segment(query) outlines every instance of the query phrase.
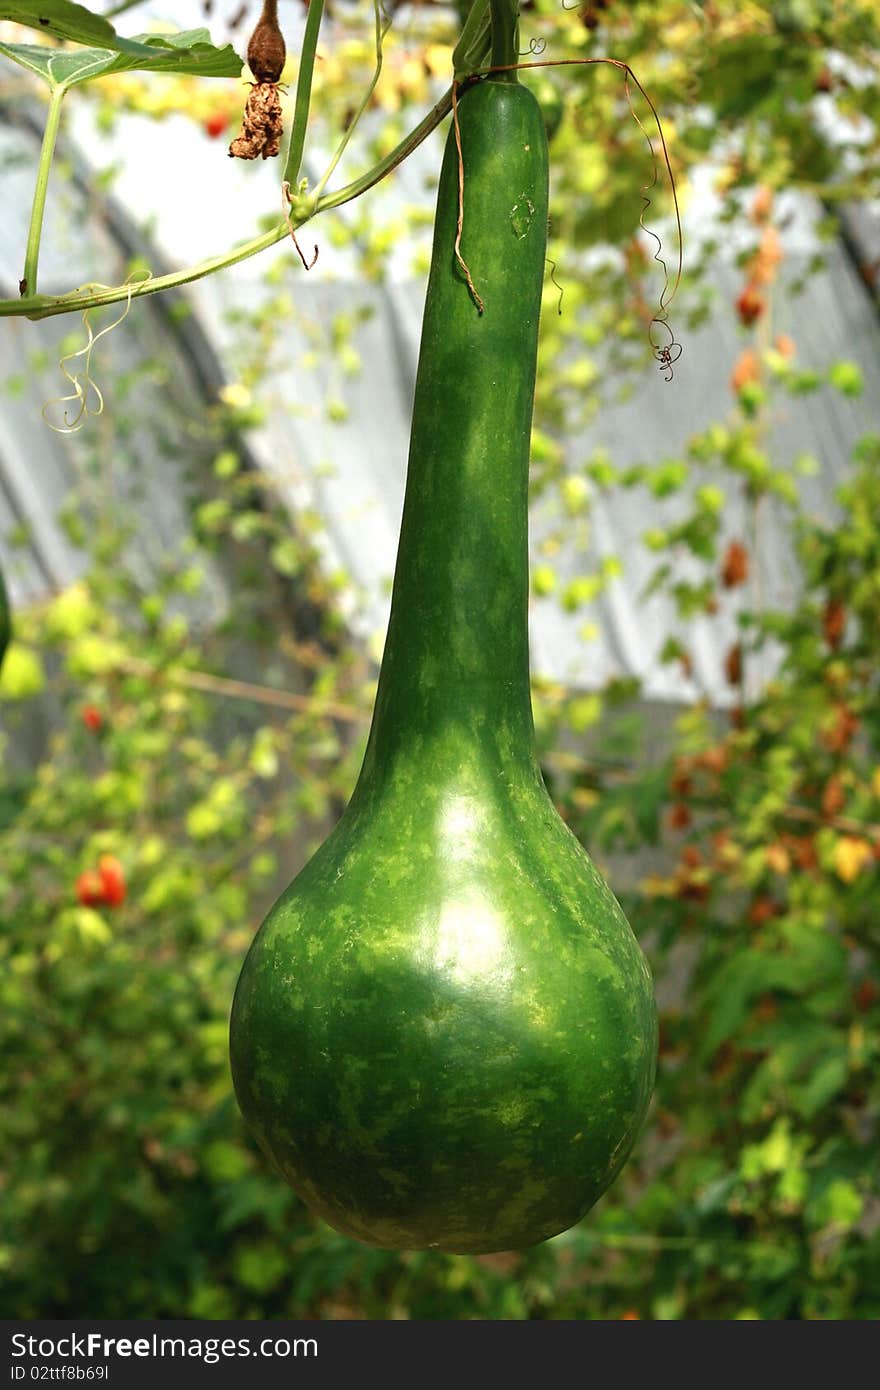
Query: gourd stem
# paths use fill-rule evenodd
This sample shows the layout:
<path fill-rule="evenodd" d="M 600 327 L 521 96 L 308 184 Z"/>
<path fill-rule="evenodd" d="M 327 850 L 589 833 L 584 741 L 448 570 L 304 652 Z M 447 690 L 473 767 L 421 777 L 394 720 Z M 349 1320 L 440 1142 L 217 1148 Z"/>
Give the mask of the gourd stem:
<path fill-rule="evenodd" d="M 492 33 L 491 64 L 493 68 L 505 69 L 494 74 L 494 80 L 517 82 L 518 76 L 515 67 L 519 60 L 518 44 L 519 24 L 519 0 L 490 0 Z"/>

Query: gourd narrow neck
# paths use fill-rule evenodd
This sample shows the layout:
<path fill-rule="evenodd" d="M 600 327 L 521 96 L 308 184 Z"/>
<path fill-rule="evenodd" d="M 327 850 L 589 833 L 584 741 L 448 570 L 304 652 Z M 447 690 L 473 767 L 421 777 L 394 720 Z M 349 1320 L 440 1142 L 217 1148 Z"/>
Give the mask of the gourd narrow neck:
<path fill-rule="evenodd" d="M 439 737 L 452 721 L 457 735 L 469 729 L 477 741 L 531 753 L 533 734 L 529 686 L 527 501 L 529 449 L 547 213 L 546 145 L 540 114 L 531 94 L 520 86 L 488 81 L 465 92 L 459 105 L 464 177 L 464 225 L 460 248 L 485 307 L 479 311 L 454 252 L 458 217 L 458 157 L 453 130 L 448 140 L 440 183 L 434 245 L 417 378 L 406 492 L 389 625 L 365 770 L 389 760 L 404 744 Z"/>
<path fill-rule="evenodd" d="M 491 43 L 490 66 L 501 70 L 494 74 L 495 80 L 516 83 L 518 78 L 515 66 L 519 60 L 518 44 L 519 28 L 519 0 L 490 0 L 491 26 L 492 39 Z"/>

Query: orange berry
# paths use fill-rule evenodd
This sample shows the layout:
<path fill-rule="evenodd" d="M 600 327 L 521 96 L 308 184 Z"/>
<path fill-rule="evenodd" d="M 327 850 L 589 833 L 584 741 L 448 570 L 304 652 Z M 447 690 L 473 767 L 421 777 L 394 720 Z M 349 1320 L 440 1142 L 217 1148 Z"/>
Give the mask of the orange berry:
<path fill-rule="evenodd" d="M 741 542 L 733 540 L 728 545 L 723 562 L 721 575 L 724 588 L 731 588 L 743 584 L 747 580 L 749 572 L 749 558 L 747 549 Z"/>
<path fill-rule="evenodd" d="M 841 778 L 835 774 L 830 777 L 824 788 L 821 800 L 822 813 L 826 818 L 831 819 L 837 815 L 844 807 L 846 800 L 846 795 Z"/>
<path fill-rule="evenodd" d="M 105 901 L 105 891 L 103 881 L 100 875 L 93 870 L 87 870 L 79 875 L 75 884 L 77 899 L 81 905 L 93 907 Z"/>
<path fill-rule="evenodd" d="M 101 711 L 93 704 L 87 704 L 82 707 L 80 714 L 81 720 L 86 728 L 93 732 L 99 732 L 103 726 L 104 721 Z"/>
<path fill-rule="evenodd" d="M 670 791 L 679 798 L 687 797 L 693 790 L 693 784 L 691 774 L 692 765 L 690 759 L 684 758 L 677 758 L 670 779 Z"/>
<path fill-rule="evenodd" d="M 822 743 L 831 753 L 841 753 L 845 752 L 860 726 L 860 721 L 845 704 L 837 704 L 832 719 L 824 720 L 820 737 Z"/>
<path fill-rule="evenodd" d="M 757 286 L 753 284 L 747 284 L 736 300 L 736 309 L 741 322 L 744 326 L 749 327 L 764 313 L 766 306 L 766 301 Z"/>
<path fill-rule="evenodd" d="M 742 674 L 742 651 L 739 644 L 734 644 L 729 650 L 725 659 L 725 672 L 729 685 L 734 686 L 739 684 Z"/>
<path fill-rule="evenodd" d="M 706 749 L 699 755 L 697 760 L 700 767 L 711 774 L 719 775 L 725 771 L 729 762 L 729 752 L 724 744 L 718 744 Z"/>
<path fill-rule="evenodd" d="M 745 269 L 750 281 L 756 285 L 768 284 L 774 279 L 777 267 L 783 258 L 783 254 L 778 234 L 774 226 L 767 226 L 763 232 L 760 244 L 747 263 Z"/>
<path fill-rule="evenodd" d="M 766 185 L 760 185 L 752 202 L 749 214 L 753 222 L 760 224 L 766 221 L 772 209 L 773 197 L 773 190 Z"/>
<path fill-rule="evenodd" d="M 754 352 L 750 349 L 746 349 L 737 360 L 730 379 L 731 388 L 738 393 L 745 385 L 759 382 L 761 372 L 759 360 Z"/>
<path fill-rule="evenodd" d="M 100 857 L 98 863 L 98 873 L 102 887 L 103 901 L 109 905 L 116 906 L 120 905 L 125 901 L 127 890 L 123 866 L 115 856 L 105 854 Z"/>
<path fill-rule="evenodd" d="M 779 909 L 777 904 L 773 899 L 766 896 L 762 896 L 755 899 L 748 910 L 748 921 L 753 925 L 759 926 L 778 915 Z"/>
<path fill-rule="evenodd" d="M 785 846 L 779 842 L 775 842 L 767 847 L 765 852 L 766 862 L 771 871 L 782 876 L 786 875 L 790 872 L 791 864 L 790 856 Z"/>
<path fill-rule="evenodd" d="M 838 650 L 845 631 L 847 618 L 845 606 L 839 598 L 833 598 L 828 601 L 823 613 L 823 630 L 826 641 L 832 650 Z"/>

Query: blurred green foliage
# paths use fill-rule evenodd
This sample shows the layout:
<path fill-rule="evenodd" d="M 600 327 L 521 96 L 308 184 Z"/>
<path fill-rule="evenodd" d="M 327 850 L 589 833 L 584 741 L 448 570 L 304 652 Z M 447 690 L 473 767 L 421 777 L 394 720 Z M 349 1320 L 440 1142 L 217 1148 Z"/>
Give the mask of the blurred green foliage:
<path fill-rule="evenodd" d="M 632 63 L 662 113 L 682 188 L 691 166 L 712 155 L 727 219 L 748 244 L 743 283 L 768 298 L 755 323 L 738 304 L 744 352 L 733 368 L 731 413 L 692 439 L 684 457 L 646 462 L 570 458 L 565 434 L 645 362 L 645 307 L 658 288 L 635 242 L 647 151 L 612 71 L 561 69 L 552 153 L 558 174 L 551 254 L 565 265 L 566 315 L 545 314 L 534 452 L 534 493 L 558 497 L 558 546 L 575 538 L 603 490 L 632 489 L 651 502 L 641 543 L 655 565 L 649 588 L 670 598 L 681 621 L 720 621 L 736 599 L 738 639 L 724 657 L 732 709 L 683 708 L 663 762 L 591 759 L 585 739 L 624 751 L 637 741 L 640 710 L 634 681 L 584 694 L 536 680 L 534 704 L 546 774 L 563 814 L 595 855 L 639 864 L 647 846 L 660 864 L 620 895 L 652 962 L 662 999 L 660 1076 L 647 1130 L 621 1180 L 579 1227 L 532 1251 L 477 1258 L 371 1251 L 315 1222 L 263 1162 L 244 1132 L 229 1087 L 226 1030 L 231 993 L 245 949 L 272 895 L 321 837 L 352 787 L 369 715 L 375 671 L 346 636 L 339 609 L 340 577 L 323 574 L 316 555 L 320 517 L 287 519 L 268 482 L 244 467 L 239 438 L 258 419 L 265 366 L 290 338 L 295 309 L 281 294 L 267 310 L 236 316 L 241 388 L 213 418 L 215 464 L 193 499 L 193 543 L 148 593 L 123 565 L 128 525 L 111 496 L 65 499 L 68 528 L 90 560 L 84 579 L 61 595 L 20 613 L 0 681 L 7 752 L 52 688 L 55 714 L 39 766 L 7 775 L 0 790 L 1 1261 L 9 1316 L 552 1318 L 876 1318 L 880 1312 L 880 1190 L 878 1184 L 880 989 L 876 904 L 880 833 L 880 629 L 880 433 L 859 444 L 832 519 L 807 514 L 800 485 L 822 461 L 772 457 L 766 438 L 774 409 L 808 391 L 860 392 L 860 370 L 847 360 L 804 372 L 793 345 L 771 334 L 770 294 L 785 233 L 773 237 L 772 193 L 801 186 L 826 198 L 877 194 L 878 16 L 872 0 L 834 7 L 823 0 L 710 0 L 643 3 L 529 12 L 552 52 L 608 53 Z M 761 604 L 752 545 L 721 538 L 725 504 L 736 495 L 754 515 L 771 502 L 796 542 L 801 591 L 785 613 Z M 191 629 L 183 613 L 211 553 L 235 556 L 243 582 L 236 610 L 217 633 Z M 284 650 L 300 685 L 277 703 L 229 684 L 227 660 L 240 641 Z M 551 543 L 533 572 L 536 601 L 585 614 L 628 557 L 558 583 Z M 123 864 L 128 896 L 118 906 L 80 904 L 75 884 L 105 853 Z M 328 414 L 342 418 L 345 376 L 359 370 L 353 324 L 310 343 L 338 366 Z M 371 216 L 350 233 L 365 277 L 376 277 L 400 229 Z M 678 332 L 704 318 L 712 245 L 688 259 Z M 861 120 L 845 166 L 815 114 L 816 97 Z M 427 77 L 389 62 L 388 127 L 404 119 Z M 94 447 L 106 463 L 136 426 L 120 401 Z M 578 269 L 577 251 L 610 241 L 623 253 L 609 267 Z M 746 701 L 746 676 L 767 650 L 776 654 L 774 678 Z M 680 624 L 659 639 L 664 660 L 689 668 Z M 450 36 L 450 25 L 430 14 L 416 37 L 434 46 Z M 354 57 L 340 89 L 359 77 Z M 604 344 L 603 372 L 590 358 Z"/>

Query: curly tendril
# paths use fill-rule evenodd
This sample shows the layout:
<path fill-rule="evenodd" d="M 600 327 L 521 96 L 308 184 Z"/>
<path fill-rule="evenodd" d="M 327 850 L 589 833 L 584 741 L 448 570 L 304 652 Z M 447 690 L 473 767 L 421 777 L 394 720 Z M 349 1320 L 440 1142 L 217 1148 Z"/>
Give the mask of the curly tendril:
<path fill-rule="evenodd" d="M 668 322 L 669 307 L 679 287 L 683 270 L 683 239 L 681 219 L 675 182 L 661 120 L 654 104 L 630 66 L 623 61 L 607 57 L 573 59 L 546 59 L 480 68 L 458 83 L 453 83 L 453 118 L 457 125 L 457 88 L 495 72 L 549 67 L 590 65 L 605 63 L 622 71 L 625 75 L 624 88 L 631 115 L 645 137 L 653 162 L 653 178 L 640 189 L 643 207 L 639 215 L 639 226 L 658 246 L 653 258 L 663 270 L 664 284 L 659 299 L 658 312 L 650 319 L 648 335 L 653 354 L 667 382 L 673 379 L 673 365 L 682 356 L 683 347 L 677 341 Z M 650 192 L 659 181 L 659 163 L 652 139 L 634 108 L 630 83 L 634 84 L 649 107 L 656 125 L 672 195 L 677 231 L 678 252 L 676 273 L 673 281 L 664 255 L 661 239 L 643 220 L 652 203 Z M 482 306 L 466 268 L 462 262 L 471 292 L 482 313 Z M 460 198 L 459 233 L 456 250 L 459 260 L 458 244 L 460 240 L 463 209 Z M 669 341 L 665 343 L 658 341 L 661 328 L 668 335 Z"/>
<path fill-rule="evenodd" d="M 69 434 L 77 432 L 84 426 L 89 418 L 100 416 L 104 408 L 104 396 L 91 374 L 91 363 L 93 350 L 98 341 L 122 323 L 130 311 L 132 294 L 137 284 L 145 283 L 153 277 L 150 271 L 136 280 L 130 275 L 124 283 L 128 292 L 123 310 L 114 320 L 95 333 L 92 328 L 90 317 L 95 308 L 83 309 L 82 320 L 87 339 L 82 347 L 62 357 L 58 365 L 62 374 L 73 388 L 71 393 L 48 401 L 42 408 L 42 416 L 47 425 L 57 434 Z M 50 418 L 50 413 L 54 408 L 78 401 L 78 408 L 73 417 L 66 409 L 63 413 L 63 424 L 55 424 Z M 112 288 L 100 282 L 89 282 L 79 288 L 81 293 Z M 83 358 L 82 368 L 72 373 L 68 365 Z M 94 404 L 90 400 L 91 392 Z"/>
<path fill-rule="evenodd" d="M 550 278 L 552 283 L 559 292 L 559 297 L 557 303 L 557 315 L 562 316 L 562 305 L 564 294 L 564 288 L 557 276 L 557 262 L 548 257 L 545 262 L 550 266 Z"/>

